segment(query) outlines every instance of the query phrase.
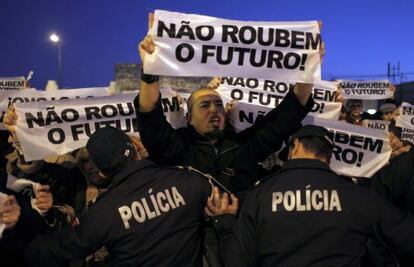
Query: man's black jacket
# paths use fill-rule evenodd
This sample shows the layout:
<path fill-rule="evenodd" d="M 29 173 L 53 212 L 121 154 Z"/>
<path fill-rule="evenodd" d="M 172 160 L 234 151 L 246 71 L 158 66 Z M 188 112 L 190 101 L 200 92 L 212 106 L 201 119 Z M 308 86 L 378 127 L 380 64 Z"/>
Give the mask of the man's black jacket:
<path fill-rule="evenodd" d="M 160 100 L 153 111 L 145 113 L 139 111 L 139 96 L 135 98 L 134 103 L 137 112 L 138 126 L 142 142 L 148 151 L 151 159 L 160 164 L 167 165 L 188 165 L 210 174 L 216 178 L 233 192 L 240 192 L 248 189 L 263 176 L 263 170 L 258 163 L 263 161 L 272 153 L 279 150 L 284 140 L 298 130 L 301 126 L 301 121 L 315 104 L 311 96 L 305 107 L 300 104 L 291 89 L 280 105 L 270 112 L 263 118 L 255 123 L 252 127 L 238 134 L 225 130 L 225 137 L 214 146 L 203 136 L 197 133 L 192 126 L 178 129 L 173 129 L 164 116 Z"/>

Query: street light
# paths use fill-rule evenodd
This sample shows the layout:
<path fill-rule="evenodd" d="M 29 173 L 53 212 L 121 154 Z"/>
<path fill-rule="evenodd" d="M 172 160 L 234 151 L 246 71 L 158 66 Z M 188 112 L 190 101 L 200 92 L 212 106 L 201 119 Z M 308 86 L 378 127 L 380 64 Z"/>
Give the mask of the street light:
<path fill-rule="evenodd" d="M 61 88 L 63 88 L 62 75 L 62 61 L 61 46 L 61 42 L 60 38 L 57 34 L 53 33 L 54 34 L 51 34 L 49 38 L 51 42 L 52 42 L 57 45 L 57 49 L 58 71 L 58 86 Z"/>

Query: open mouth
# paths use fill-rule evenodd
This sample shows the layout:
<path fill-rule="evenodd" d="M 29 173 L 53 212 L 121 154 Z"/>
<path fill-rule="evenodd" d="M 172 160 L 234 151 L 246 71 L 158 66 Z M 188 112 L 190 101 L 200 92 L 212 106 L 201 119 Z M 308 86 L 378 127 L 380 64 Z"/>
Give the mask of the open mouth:
<path fill-rule="evenodd" d="M 210 120 L 210 122 L 213 126 L 218 127 L 220 124 L 220 118 L 218 117 L 212 117 Z"/>

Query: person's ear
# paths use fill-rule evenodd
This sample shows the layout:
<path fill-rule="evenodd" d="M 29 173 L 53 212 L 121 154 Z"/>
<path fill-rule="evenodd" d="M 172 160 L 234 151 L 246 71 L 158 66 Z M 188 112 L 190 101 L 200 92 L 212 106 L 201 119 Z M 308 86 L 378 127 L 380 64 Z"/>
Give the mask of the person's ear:
<path fill-rule="evenodd" d="M 289 151 L 289 157 L 287 158 L 291 159 L 295 157 L 298 153 L 300 150 L 300 144 L 299 139 L 295 138 L 293 141 L 293 147 L 292 145 Z"/>
<path fill-rule="evenodd" d="M 191 113 L 187 112 L 185 116 L 186 120 L 189 125 L 192 125 L 192 118 Z"/>

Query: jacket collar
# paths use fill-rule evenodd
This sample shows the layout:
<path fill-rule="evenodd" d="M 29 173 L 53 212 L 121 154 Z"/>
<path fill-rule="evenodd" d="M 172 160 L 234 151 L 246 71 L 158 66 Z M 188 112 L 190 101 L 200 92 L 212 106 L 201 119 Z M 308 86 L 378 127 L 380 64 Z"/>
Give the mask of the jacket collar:
<path fill-rule="evenodd" d="M 210 144 L 210 143 L 209 139 L 205 136 L 198 133 L 192 125 L 188 125 L 187 128 L 188 128 L 191 135 L 197 142 L 206 143 Z"/>
<path fill-rule="evenodd" d="M 187 126 L 192 136 L 197 143 L 211 146 L 211 147 L 215 147 L 219 148 L 218 152 L 219 154 L 236 148 L 238 147 L 238 144 L 230 139 L 226 137 L 226 131 L 224 132 L 224 136 L 220 139 L 215 144 L 211 144 L 207 137 L 204 136 L 200 134 L 195 130 L 193 126 L 189 125 L 190 126 Z"/>
<path fill-rule="evenodd" d="M 324 170 L 329 172 L 333 172 L 327 164 L 317 159 L 291 159 L 286 162 L 280 170 L 279 172 L 282 172 L 290 170 L 305 169 L 317 169 Z"/>
<path fill-rule="evenodd" d="M 133 161 L 126 165 L 124 169 L 117 174 L 112 178 L 112 181 L 110 186 L 111 188 L 116 186 L 122 182 L 133 173 L 137 172 L 143 169 L 147 168 L 151 166 L 157 166 L 156 164 L 151 161 L 147 160 L 135 160 L 137 161 Z"/>

